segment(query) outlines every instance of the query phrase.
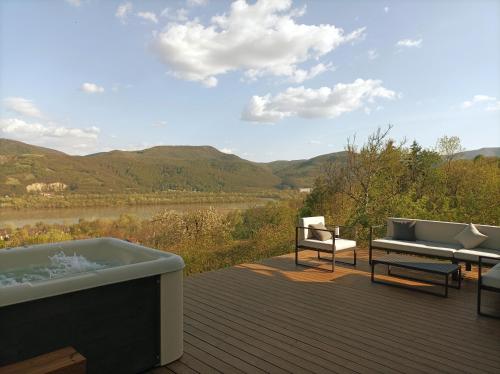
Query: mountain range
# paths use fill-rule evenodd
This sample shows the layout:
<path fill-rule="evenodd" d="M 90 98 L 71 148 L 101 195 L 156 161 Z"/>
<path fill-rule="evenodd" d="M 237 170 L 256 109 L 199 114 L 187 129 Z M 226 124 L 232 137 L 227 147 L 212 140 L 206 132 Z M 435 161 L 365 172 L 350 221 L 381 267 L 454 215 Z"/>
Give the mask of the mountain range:
<path fill-rule="evenodd" d="M 13 194 L 20 195 L 29 191 L 46 191 L 63 189 L 80 193 L 103 193 L 148 192 L 171 190 L 224 191 L 253 191 L 278 188 L 280 189 L 310 187 L 321 171 L 322 166 L 325 162 L 337 159 L 342 160 L 345 156 L 345 151 L 321 155 L 310 159 L 262 163 L 252 162 L 231 154 L 223 153 L 211 146 L 160 146 L 137 151 L 112 151 L 80 156 L 74 156 L 50 149 L 31 145 L 17 141 L 0 138 L 0 195 Z M 460 158 L 472 158 L 480 154 L 500 157 L 500 148 L 483 148 L 461 153 Z"/>

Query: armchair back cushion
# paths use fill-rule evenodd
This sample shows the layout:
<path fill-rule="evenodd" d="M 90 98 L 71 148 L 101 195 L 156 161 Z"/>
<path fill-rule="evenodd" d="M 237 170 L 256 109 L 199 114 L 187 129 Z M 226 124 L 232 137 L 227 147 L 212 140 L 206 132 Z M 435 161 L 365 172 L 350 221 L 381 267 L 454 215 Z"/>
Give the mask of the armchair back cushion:
<path fill-rule="evenodd" d="M 324 224 L 310 224 L 309 226 L 309 230 L 312 234 L 315 239 L 322 241 L 326 241 L 332 239 L 332 235 L 331 232 L 327 231 L 321 231 L 323 230 L 327 230 L 327 229 Z"/>
<path fill-rule="evenodd" d="M 309 225 L 314 224 L 325 224 L 325 221 L 324 216 L 317 216 L 313 217 L 304 217 L 299 219 L 299 226 L 304 228 L 300 228 L 298 233 L 299 235 L 299 240 L 309 239 L 313 238 L 312 230 L 308 229 Z"/>

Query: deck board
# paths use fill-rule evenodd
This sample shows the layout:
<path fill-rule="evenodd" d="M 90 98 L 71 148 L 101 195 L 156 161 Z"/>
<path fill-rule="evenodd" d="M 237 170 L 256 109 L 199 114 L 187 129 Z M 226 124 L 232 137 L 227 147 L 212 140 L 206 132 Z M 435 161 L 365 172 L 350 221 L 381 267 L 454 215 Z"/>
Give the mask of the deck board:
<path fill-rule="evenodd" d="M 467 272 L 461 290 L 450 289 L 448 299 L 407 290 L 371 283 L 366 251 L 360 251 L 356 268 L 338 264 L 334 273 L 294 266 L 293 254 L 271 258 L 258 263 L 241 265 L 226 269 L 192 276 L 185 279 L 185 354 L 181 359 L 163 368 L 156 369 L 154 373 L 263 373 L 350 373 L 500 373 L 500 320 L 476 316 L 476 271 Z M 500 308 L 500 295 L 491 294 L 484 299 L 494 308 Z M 303 252 L 301 256 L 315 262 L 313 252 Z M 403 283 L 417 285 L 413 281 L 399 280 Z M 418 287 L 432 287 L 420 283 Z"/>

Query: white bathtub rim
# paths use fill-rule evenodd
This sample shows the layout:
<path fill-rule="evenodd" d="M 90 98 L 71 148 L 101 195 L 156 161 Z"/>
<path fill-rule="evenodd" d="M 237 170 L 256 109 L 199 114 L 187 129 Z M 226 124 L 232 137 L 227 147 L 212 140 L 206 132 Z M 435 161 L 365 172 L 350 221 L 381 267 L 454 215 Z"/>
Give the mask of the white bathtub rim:
<path fill-rule="evenodd" d="M 69 242 L 79 244 L 84 241 L 93 241 L 97 243 L 112 240 L 115 244 L 126 245 L 139 248 L 149 254 L 158 256 L 158 258 L 140 262 L 69 275 L 64 277 L 29 283 L 18 285 L 0 287 L 0 307 L 6 306 L 83 290 L 122 282 L 147 277 L 173 272 L 182 271 L 185 265 L 183 259 L 179 256 L 171 253 L 159 251 L 127 242 L 112 238 L 98 238 L 48 244 L 36 245 L 28 247 L 19 247 L 6 250 L 7 253 L 0 251 L 0 258 L 11 252 L 42 249 L 48 246 L 57 247 Z"/>

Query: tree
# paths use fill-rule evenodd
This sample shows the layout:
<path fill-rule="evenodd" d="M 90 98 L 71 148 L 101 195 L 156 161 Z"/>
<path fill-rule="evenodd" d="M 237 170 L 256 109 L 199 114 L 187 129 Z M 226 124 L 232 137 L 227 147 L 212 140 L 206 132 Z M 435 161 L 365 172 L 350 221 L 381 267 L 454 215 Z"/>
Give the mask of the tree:
<path fill-rule="evenodd" d="M 437 144 L 436 149 L 439 154 L 443 157 L 446 163 L 448 168 L 453 160 L 457 157 L 459 153 L 463 152 L 465 150 L 461 144 L 460 138 L 456 136 L 444 136 L 439 138 Z"/>

